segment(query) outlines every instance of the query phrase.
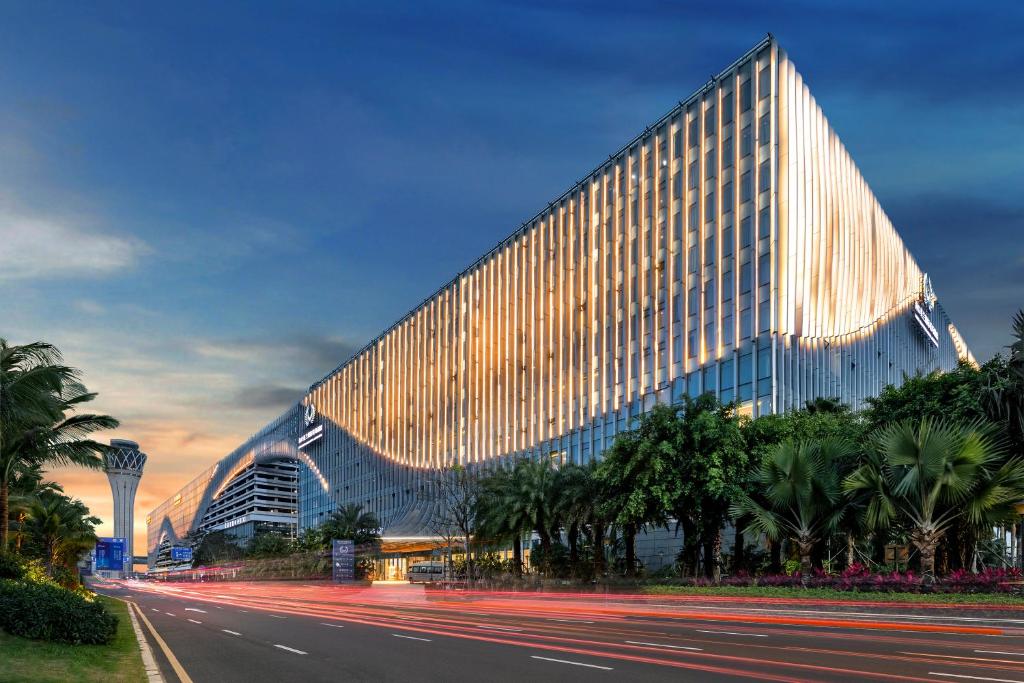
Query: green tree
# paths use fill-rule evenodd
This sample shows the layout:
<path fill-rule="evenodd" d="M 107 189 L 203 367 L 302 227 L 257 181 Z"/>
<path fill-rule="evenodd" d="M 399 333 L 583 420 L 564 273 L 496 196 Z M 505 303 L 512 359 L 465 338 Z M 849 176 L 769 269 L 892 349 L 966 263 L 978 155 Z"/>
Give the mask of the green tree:
<path fill-rule="evenodd" d="M 533 520 L 527 500 L 517 495 L 516 482 L 516 472 L 514 467 L 499 467 L 480 480 L 480 494 L 477 501 L 476 516 L 479 532 L 485 539 L 496 542 L 508 542 L 512 544 L 513 552 L 513 572 L 517 575 L 521 574 L 523 565 L 522 548 L 522 538 L 524 533 L 532 528 Z"/>
<path fill-rule="evenodd" d="M 191 534 L 187 537 L 189 545 L 193 547 L 193 566 L 200 566 L 241 559 L 245 556 L 245 551 L 238 543 L 234 537 L 224 530 L 217 530 L 204 533 Z"/>
<path fill-rule="evenodd" d="M 80 556 L 94 546 L 97 541 L 95 526 L 100 523 L 99 519 L 90 515 L 89 509 L 79 500 L 73 500 L 59 493 L 48 491 L 36 497 L 29 505 L 22 529 L 25 539 L 22 552 L 36 555 L 43 561 L 47 571 L 51 576 L 56 576 L 58 568 L 72 571 Z"/>
<path fill-rule="evenodd" d="M 692 520 L 695 534 L 704 548 L 705 574 L 716 582 L 721 578 L 721 531 L 728 517 L 731 501 L 741 494 L 748 475 L 748 456 L 740 422 L 731 405 L 723 405 L 713 394 L 707 393 L 694 399 L 685 396 L 676 417 L 675 455 L 676 460 L 672 475 L 679 482 L 672 508 L 677 520 Z"/>
<path fill-rule="evenodd" d="M 841 471 L 837 463 L 846 460 L 855 449 L 851 443 L 841 439 L 784 441 L 762 460 L 756 474 L 756 479 L 766 500 L 767 506 L 747 493 L 740 495 L 732 506 L 732 513 L 737 516 L 744 516 L 749 520 L 748 526 L 777 542 L 784 536 L 792 538 L 798 548 L 802 576 L 808 577 L 812 570 L 812 552 L 816 544 L 828 533 L 836 528 L 846 509 L 846 499 L 843 493 Z"/>
<path fill-rule="evenodd" d="M 293 550 L 293 541 L 280 533 L 270 532 L 257 533 L 250 542 L 246 554 L 251 557 L 282 557 L 291 554 Z"/>
<path fill-rule="evenodd" d="M 331 513 L 322 526 L 325 538 L 328 545 L 332 539 L 353 540 L 357 546 L 377 543 L 381 537 L 379 520 L 373 512 L 365 511 L 362 505 L 354 504 L 349 504 Z"/>
<path fill-rule="evenodd" d="M 555 495 L 556 515 L 565 526 L 569 549 L 569 563 L 574 573 L 579 573 L 584 569 L 580 565 L 579 538 L 582 531 L 587 531 L 594 556 L 594 564 L 591 568 L 597 576 L 603 571 L 604 549 L 604 529 L 606 525 L 601 512 L 602 501 L 601 488 L 597 476 L 597 463 L 591 462 L 585 465 L 568 464 L 558 470 L 555 485 Z"/>
<path fill-rule="evenodd" d="M 883 530 L 889 528 L 901 514 L 908 522 L 910 541 L 920 553 L 922 573 L 929 581 L 935 577 L 935 550 L 946 533 L 961 519 L 976 527 L 992 525 L 1011 518 L 1015 515 L 1014 504 L 1024 498 L 1024 461 L 1019 458 L 1004 459 L 1003 442 L 991 426 L 981 421 L 965 424 L 950 420 L 936 420 L 926 417 L 915 423 L 909 420 L 891 424 L 878 430 L 872 437 L 878 455 L 870 458 L 844 481 L 844 489 L 853 492 L 863 491 L 869 496 L 865 514 L 867 524 L 871 529 Z"/>
<path fill-rule="evenodd" d="M 605 495 L 601 513 L 621 528 L 625 546 L 625 572 L 632 577 L 636 572 L 635 535 L 647 524 L 667 526 L 668 514 L 680 496 L 681 482 L 677 472 L 679 431 L 678 407 L 658 404 L 649 412 L 638 416 L 635 429 L 618 435 L 597 469 L 597 478 Z"/>
<path fill-rule="evenodd" d="M 59 350 L 41 341 L 23 345 L 12 345 L 0 338 L 0 549 L 6 549 L 9 535 L 9 485 L 16 472 L 40 465 L 75 465 L 98 469 L 103 467 L 102 456 L 109 447 L 87 437 L 97 430 L 117 428 L 118 423 L 113 417 L 76 412 L 82 405 L 96 398 L 78 381 L 79 371 L 63 365 Z"/>

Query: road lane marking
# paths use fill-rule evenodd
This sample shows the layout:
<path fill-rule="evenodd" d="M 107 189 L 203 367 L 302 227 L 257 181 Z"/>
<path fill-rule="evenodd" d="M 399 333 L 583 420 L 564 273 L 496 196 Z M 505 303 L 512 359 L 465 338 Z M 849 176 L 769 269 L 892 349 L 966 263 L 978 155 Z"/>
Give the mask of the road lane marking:
<path fill-rule="evenodd" d="M 288 618 L 285 616 L 273 614 L 272 614 L 267 615 L 274 618 L 284 619 Z"/>
<path fill-rule="evenodd" d="M 500 630 L 507 631 L 514 631 L 518 632 L 524 630 L 520 628 L 499 626 L 495 625 L 475 625 L 479 628 Z"/>
<path fill-rule="evenodd" d="M 134 606 L 139 616 L 148 629 L 166 657 L 176 675 L 178 676 L 180 683 L 193 683 L 193 682 L 174 654 L 141 609 L 134 603 L 129 603 L 129 605 Z"/>
<path fill-rule="evenodd" d="M 244 613 L 248 613 L 250 611 L 246 610 L 240 610 L 240 612 Z"/>
<path fill-rule="evenodd" d="M 286 646 L 279 644 L 274 644 L 274 647 L 279 648 L 283 650 L 289 651 L 297 654 L 304 655 L 309 654 L 303 651 Z"/>
<path fill-rule="evenodd" d="M 752 612 L 762 612 L 778 614 L 805 614 L 829 616 L 851 616 L 880 618 L 884 617 L 896 619 L 950 621 L 1002 623 L 1011 623 L 1024 624 L 1024 620 L 994 618 L 986 617 L 960 617 L 940 615 L 920 615 L 896 613 L 882 613 L 858 612 L 839 610 L 808 610 L 765 608 L 739 607 L 734 608 L 715 606 L 681 604 L 674 607 L 682 607 L 686 609 L 720 611 L 739 615 Z M 669 605 L 656 605 L 666 607 Z"/>
<path fill-rule="evenodd" d="M 202 613 L 207 613 L 206 611 L 201 609 L 195 608 L 185 608 L 184 612 L 185 611 L 192 611 Z"/>
<path fill-rule="evenodd" d="M 159 612 L 160 611 L 156 608 L 151 608 L 151 610 L 155 612 Z"/>
<path fill-rule="evenodd" d="M 649 642 L 633 641 L 623 641 L 627 644 L 646 646 L 675 649 L 698 651 L 703 651 L 703 648 L 663 644 Z"/>
<path fill-rule="evenodd" d="M 606 670 L 613 670 L 613 668 L 609 667 L 574 661 L 551 658 L 539 656 L 530 656 L 534 659 L 560 663 L 585 667 Z"/>
<path fill-rule="evenodd" d="M 929 675 L 973 680 L 986 681 L 997 683 L 1024 683 L 1024 681 L 1017 679 L 1006 679 L 976 676 L 937 672 L 929 672 Z"/>
<path fill-rule="evenodd" d="M 974 650 L 975 653 L 997 654 L 1004 655 L 1019 656 L 1024 657 L 1024 652 L 993 651 L 983 650 Z"/>
<path fill-rule="evenodd" d="M 223 607 L 219 606 L 216 607 L 219 609 L 223 609 Z"/>
<path fill-rule="evenodd" d="M 944 659 L 963 660 L 971 662 L 989 662 L 1013 664 L 1019 663 L 1013 660 L 1009 660 L 986 658 L 980 658 L 965 656 L 948 655 L 935 653 L 909 652 L 901 651 L 897 653 L 914 656 L 929 657 Z"/>
<path fill-rule="evenodd" d="M 741 636 L 760 637 L 767 637 L 767 635 L 763 634 L 746 633 L 738 632 L 711 630 L 696 629 L 697 632 L 713 634 L 721 634 Z"/>
<path fill-rule="evenodd" d="M 164 613 L 169 616 L 175 617 L 174 613 L 166 612 Z"/>
<path fill-rule="evenodd" d="M 231 630 L 225 629 L 221 629 L 223 632 L 237 636 L 241 636 L 242 634 Z"/>
<path fill-rule="evenodd" d="M 190 618 L 186 620 L 188 621 L 195 624 L 201 624 L 204 622 L 198 621 Z"/>
<path fill-rule="evenodd" d="M 433 642 L 429 639 L 422 638 L 392 633 L 394 634 L 391 634 L 395 637 L 420 641 L 427 642 Z"/>
<path fill-rule="evenodd" d="M 336 628 L 344 628 L 344 625 L 334 624 L 323 622 L 321 622 L 321 625 L 323 625 Z"/>
<path fill-rule="evenodd" d="M 592 621 L 588 621 L 572 619 L 566 619 L 550 618 L 547 620 L 551 621 L 569 623 L 591 624 L 595 623 Z"/>

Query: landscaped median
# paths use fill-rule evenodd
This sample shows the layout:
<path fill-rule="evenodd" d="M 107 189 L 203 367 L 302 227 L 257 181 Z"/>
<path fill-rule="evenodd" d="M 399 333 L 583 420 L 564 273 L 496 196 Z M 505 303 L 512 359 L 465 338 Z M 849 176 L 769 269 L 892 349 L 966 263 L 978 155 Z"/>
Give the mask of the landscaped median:
<path fill-rule="evenodd" d="M 125 603 L 92 593 L 76 583 L 68 586 L 61 585 L 48 576 L 38 564 L 6 555 L 0 557 L 0 679 L 3 683 L 20 682 L 64 681 L 130 682 L 147 681 L 139 648 Z"/>
<path fill-rule="evenodd" d="M 687 586 L 655 584 L 639 587 L 642 593 L 657 595 L 671 595 L 746 599 L 784 600 L 792 602 L 801 600 L 867 603 L 911 603 L 915 604 L 1004 606 L 1024 608 L 1024 596 L 1004 593 L 927 593 L 848 591 L 823 588 L 773 587 L 755 586 Z"/>
<path fill-rule="evenodd" d="M 46 683 L 88 682 L 105 683 L 133 683 L 147 681 L 137 641 L 130 622 L 126 603 L 98 595 L 95 600 L 117 619 L 116 629 L 110 643 L 105 645 L 73 645 L 29 639 L 0 632 L 0 679 L 5 682 Z"/>

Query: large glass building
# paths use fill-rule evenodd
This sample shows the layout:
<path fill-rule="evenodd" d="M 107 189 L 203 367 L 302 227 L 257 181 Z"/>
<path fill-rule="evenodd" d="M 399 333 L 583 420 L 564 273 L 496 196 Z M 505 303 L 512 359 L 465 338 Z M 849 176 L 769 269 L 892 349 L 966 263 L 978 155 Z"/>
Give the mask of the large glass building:
<path fill-rule="evenodd" d="M 406 537 L 426 532 L 422 473 L 454 463 L 472 466 L 511 456 L 582 462 L 598 457 L 635 416 L 656 404 L 710 391 L 752 416 L 795 408 L 818 396 L 837 397 L 855 407 L 906 373 L 952 368 L 970 353 L 934 295 L 929 278 L 911 256 L 785 52 L 770 36 L 613 154 L 491 250 L 313 387 L 303 402 L 309 420 L 299 444 L 306 465 L 300 473 L 299 528 L 314 526 L 339 505 L 358 502 L 382 518 L 386 536 Z"/>
<path fill-rule="evenodd" d="M 297 410 L 292 407 L 231 453 L 207 469 L 147 515 L 147 563 L 150 569 L 171 567 L 178 564 L 172 556 L 172 547 L 191 547 L 195 538 L 209 532 L 223 531 L 243 548 L 257 533 L 272 532 L 294 537 L 297 527 L 297 489 L 298 453 L 296 448 Z"/>

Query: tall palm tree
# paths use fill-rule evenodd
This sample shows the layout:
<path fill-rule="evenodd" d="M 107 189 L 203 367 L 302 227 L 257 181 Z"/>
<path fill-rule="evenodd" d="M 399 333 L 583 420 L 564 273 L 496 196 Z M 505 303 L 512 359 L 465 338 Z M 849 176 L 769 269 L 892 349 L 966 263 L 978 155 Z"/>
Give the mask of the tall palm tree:
<path fill-rule="evenodd" d="M 863 491 L 869 495 L 864 519 L 871 529 L 886 530 L 901 514 L 909 523 L 909 539 L 920 553 L 922 572 L 928 581 L 934 578 L 936 548 L 945 535 L 960 519 L 975 527 L 992 525 L 1013 516 L 1015 503 L 1024 498 L 1024 458 L 1005 459 L 1002 442 L 990 426 L 979 423 L 966 424 L 925 418 L 918 422 L 904 421 L 891 424 L 878 430 L 872 437 L 876 453 L 847 478 L 843 487 L 850 492 Z"/>
<path fill-rule="evenodd" d="M 481 490 L 477 503 L 476 518 L 481 536 L 492 541 L 512 543 L 514 571 L 517 575 L 521 574 L 523 565 L 522 550 L 522 535 L 533 527 L 533 520 L 524 501 L 516 492 L 515 468 L 499 468 L 481 480 Z"/>
<path fill-rule="evenodd" d="M 22 345 L 12 345 L 0 338 L 0 550 L 7 548 L 9 511 L 9 484 L 16 471 L 26 467 L 48 465 L 77 465 L 97 469 L 103 466 L 102 456 L 109 447 L 87 437 L 97 430 L 117 428 L 118 421 L 106 415 L 80 414 L 75 412 L 81 405 L 94 399 L 96 395 L 87 391 L 78 381 L 79 370 L 63 365 L 59 350 L 49 344 L 40 341 Z"/>
<path fill-rule="evenodd" d="M 815 544 L 828 532 L 834 529 L 843 515 L 846 503 L 842 489 L 842 477 L 836 466 L 854 451 L 853 445 L 842 439 L 785 441 L 766 456 L 755 476 L 762 487 L 767 505 L 745 493 L 731 508 L 731 513 L 737 517 L 745 516 L 748 520 L 748 527 L 765 534 L 773 541 L 778 541 L 784 536 L 792 537 L 799 551 L 802 576 L 808 577 L 812 570 L 811 556 Z"/>
<path fill-rule="evenodd" d="M 585 465 L 568 464 L 557 471 L 555 485 L 555 501 L 556 515 L 566 526 L 566 531 L 569 547 L 569 560 L 574 572 L 578 568 L 579 558 L 579 537 L 581 531 L 589 526 L 594 553 L 603 553 L 603 523 L 598 519 L 600 500 L 599 488 L 596 476 L 596 461 Z"/>
<path fill-rule="evenodd" d="M 552 545 L 552 536 L 559 526 L 555 501 L 556 470 L 550 462 L 524 459 L 518 461 L 512 471 L 510 501 L 513 519 L 517 517 L 527 520 L 530 528 L 537 533 L 544 558 L 550 557 Z"/>

